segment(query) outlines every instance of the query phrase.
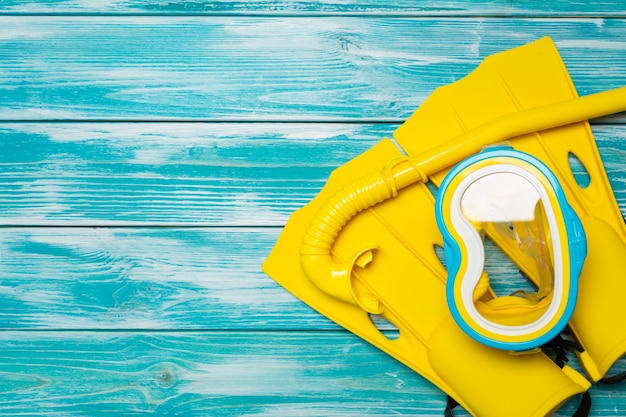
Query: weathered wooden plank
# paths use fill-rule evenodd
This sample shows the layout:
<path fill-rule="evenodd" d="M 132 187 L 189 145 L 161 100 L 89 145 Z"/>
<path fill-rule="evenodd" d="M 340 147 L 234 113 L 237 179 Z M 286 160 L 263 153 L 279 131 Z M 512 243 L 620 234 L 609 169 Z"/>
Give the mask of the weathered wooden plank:
<path fill-rule="evenodd" d="M 338 329 L 335 325 L 294 298 L 261 271 L 261 266 L 279 235 L 281 228 L 43 228 L 2 228 L 0 236 L 0 329 L 95 329 L 104 330 L 121 329 L 234 330 L 319 330 Z M 487 247 L 487 265 L 494 287 L 504 295 L 523 287 L 522 280 L 516 269 L 491 247 Z M 377 323 L 386 330 L 390 326 Z"/>
<path fill-rule="evenodd" d="M 331 171 L 367 149 L 382 138 L 392 134 L 396 124 L 237 123 L 6 123 L 0 125 L 0 225 L 159 225 L 282 226 L 293 211 L 305 204 L 318 193 Z M 620 205 L 626 213 L 626 125 L 594 125 L 597 141 Z"/>
<path fill-rule="evenodd" d="M 0 305 L 0 328 L 93 329 L 293 329 L 309 327 L 336 328 L 303 305 L 261 272 L 260 266 L 278 236 L 279 229 L 163 229 L 20 228 L 2 230 L 2 261 L 0 265 Z"/>
<path fill-rule="evenodd" d="M 549 35 L 555 39 L 581 93 L 586 94 L 623 85 L 626 74 L 626 19 L 522 19 L 446 18 L 442 19 L 349 17 L 306 18 L 217 17 L 11 16 L 0 16 L 0 118 L 4 120 L 182 119 L 221 120 L 340 120 L 368 119 L 402 121 L 438 86 L 448 84 L 466 75 L 486 56 Z"/>
<path fill-rule="evenodd" d="M 370 1 L 349 2 L 333 0 L 313 1 L 266 1 L 252 2 L 248 0 L 191 1 L 181 0 L 173 0 L 165 2 L 156 2 L 145 0 L 136 0 L 120 2 L 113 0 L 88 1 L 64 0 L 41 1 L 29 0 L 5 0 L 0 5 L 0 12 L 7 14 L 76 14 L 80 13 L 127 14 L 209 14 L 213 15 L 228 14 L 266 14 L 270 15 L 287 14 L 327 15 L 332 14 L 372 14 L 379 15 L 384 14 L 420 16 L 589 16 L 622 16 L 626 14 L 624 3 L 619 0 L 596 1 L 587 3 L 573 0 L 555 2 L 533 1 L 513 2 L 509 0 L 442 0 L 423 2 L 417 2 L 408 0 L 394 1 Z"/>
<path fill-rule="evenodd" d="M 21 414 L 54 416 L 78 413 L 85 415 L 132 415 L 151 412 L 158 415 L 263 416 L 309 416 L 382 415 L 386 414 L 413 415 L 430 410 L 442 412 L 445 396 L 400 364 L 356 338 L 343 333 L 313 334 L 283 333 L 171 333 L 161 334 L 32 332 L 14 333 L 0 333 L 0 413 L 7 415 Z"/>
<path fill-rule="evenodd" d="M 318 124 L 223 124 L 170 123 L 36 124 L 6 124 L 0 127 L 0 207 L 2 224 L 92 224 L 111 225 L 147 224 L 283 225 L 291 212 L 303 205 L 317 193 L 332 170 L 370 147 L 384 136 L 391 135 L 396 125 Z"/>
<path fill-rule="evenodd" d="M 1 332 L 0 340 L 0 413 L 7 415 L 131 415 L 151 413 L 160 415 L 261 416 L 440 416 L 445 406 L 445 395 L 406 367 L 352 335 L 342 332 L 305 333 L 295 332 L 188 332 L 166 333 L 36 332 Z M 590 416 L 623 415 L 626 411 L 626 390 L 621 386 L 598 386 L 592 388 L 593 407 Z M 571 416 L 576 404 L 575 398 L 556 413 L 556 417 Z"/>

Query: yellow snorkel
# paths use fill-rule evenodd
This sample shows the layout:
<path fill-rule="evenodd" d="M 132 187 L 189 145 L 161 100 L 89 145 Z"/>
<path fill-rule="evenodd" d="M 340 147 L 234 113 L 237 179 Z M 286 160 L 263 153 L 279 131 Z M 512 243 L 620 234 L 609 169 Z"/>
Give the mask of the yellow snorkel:
<path fill-rule="evenodd" d="M 364 259 L 370 260 L 373 247 L 366 247 L 354 254 L 347 263 L 341 264 L 332 260 L 330 256 L 332 245 L 342 228 L 352 217 L 361 211 L 396 196 L 399 190 L 421 181 L 426 181 L 428 176 L 454 164 L 466 157 L 478 153 L 484 146 L 507 140 L 521 135 L 553 128 L 626 110 L 626 87 L 611 90 L 500 116 L 445 143 L 421 155 L 392 161 L 385 169 L 375 171 L 348 184 L 327 200 L 312 220 L 304 236 L 300 250 L 302 267 L 305 273 L 316 286 L 339 299 L 360 304 L 366 311 L 377 312 L 376 301 L 367 296 L 361 299 L 351 291 L 350 272 L 354 264 Z"/>

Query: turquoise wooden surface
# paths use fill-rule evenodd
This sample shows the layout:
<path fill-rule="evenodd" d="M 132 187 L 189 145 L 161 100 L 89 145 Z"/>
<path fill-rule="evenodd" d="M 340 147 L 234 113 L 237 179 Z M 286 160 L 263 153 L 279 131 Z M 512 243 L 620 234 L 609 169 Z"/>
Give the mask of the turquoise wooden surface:
<path fill-rule="evenodd" d="M 452 82 L 466 75 L 486 56 L 548 35 L 552 36 L 559 47 L 580 93 L 586 94 L 621 85 L 626 66 L 626 20 L 617 18 L 561 18 L 557 19 L 501 18 L 423 18 L 331 17 L 131 16 L 0 16 L 0 69 L 5 87 L 0 92 L 0 120 L 102 120 L 301 121 L 402 122 L 437 86 Z"/>
<path fill-rule="evenodd" d="M 548 35 L 554 37 L 581 95 L 626 84 L 626 7 L 621 1 L 585 2 L 436 1 L 418 2 L 269 1 L 263 2 L 223 1 L 23 1 L 0 2 L 0 344 L 0 415 L 78 415 L 327 416 L 442 415 L 445 397 L 419 376 L 306 307 L 259 270 L 290 213 L 317 194 L 331 171 L 390 134 L 437 86 L 459 80 L 487 55 Z M 593 129 L 621 210 L 626 213 L 626 128 L 624 115 L 594 121 Z M 626 388 L 622 386 L 594 386 L 592 416 L 626 416 Z M 498 262 L 492 268 L 505 286 L 517 274 Z M 575 399 L 558 411 L 557 416 L 572 415 Z"/>
<path fill-rule="evenodd" d="M 259 14 L 266 15 L 289 14 L 323 15 L 334 14 L 363 14 L 380 15 L 441 16 L 456 15 L 464 17 L 469 16 L 603 16 L 623 16 L 626 12 L 626 8 L 621 0 L 597 0 L 590 4 L 575 0 L 564 0 L 556 2 L 545 2 L 541 0 L 531 0 L 520 2 L 508 0 L 430 0 L 419 2 L 409 0 L 385 1 L 366 0 L 355 2 L 340 0 L 263 1 L 237 0 L 219 0 L 215 1 L 199 0 L 170 0 L 166 2 L 154 2 L 147 0 L 120 1 L 116 0 L 49 0 L 45 1 L 31 0 L 4 0 L 0 6 L 0 11 L 9 14 L 107 14 L 208 14 L 214 15 L 225 14 L 237 14 L 244 15 Z"/>

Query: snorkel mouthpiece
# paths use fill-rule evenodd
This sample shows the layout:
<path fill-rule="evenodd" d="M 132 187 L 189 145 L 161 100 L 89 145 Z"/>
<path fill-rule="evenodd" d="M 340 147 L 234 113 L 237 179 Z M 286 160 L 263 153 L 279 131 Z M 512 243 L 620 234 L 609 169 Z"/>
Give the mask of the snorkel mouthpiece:
<path fill-rule="evenodd" d="M 578 280 L 586 254 L 586 239 L 581 222 L 567 201 L 557 178 L 547 166 L 531 155 L 501 146 L 487 149 L 461 162 L 448 173 L 438 191 L 435 208 L 437 222 L 444 239 L 444 249 L 448 271 L 446 294 L 448 306 L 457 324 L 471 337 L 492 347 L 515 351 L 525 351 L 539 347 L 559 334 L 571 317 L 576 303 Z M 516 241 L 520 249 L 535 259 L 540 282 L 536 292 L 531 293 L 519 291 L 507 296 L 497 296 L 490 286 L 488 275 L 484 272 L 485 256 L 483 241 L 485 232 L 501 234 Z"/>

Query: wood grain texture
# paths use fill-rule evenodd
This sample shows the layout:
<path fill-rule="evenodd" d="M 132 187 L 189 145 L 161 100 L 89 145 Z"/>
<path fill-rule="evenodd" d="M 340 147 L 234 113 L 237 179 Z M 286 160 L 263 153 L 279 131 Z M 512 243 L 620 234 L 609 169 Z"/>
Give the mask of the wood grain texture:
<path fill-rule="evenodd" d="M 261 272 L 260 266 L 279 234 L 279 229 L 178 229 L 36 228 L 2 229 L 2 262 L 0 266 L 1 292 L 0 328 L 81 329 L 274 329 L 336 328 L 286 292 Z"/>
<path fill-rule="evenodd" d="M 443 409 L 445 397 L 415 374 L 357 338 L 348 334 L 330 332 L 324 335 L 256 332 L 188 333 L 163 334 L 155 333 L 6 333 L 0 334 L 0 413 L 7 415 L 21 414 L 54 416 L 79 415 L 136 415 L 140 414 L 226 416 L 308 416 L 415 415 L 428 408 Z"/>
<path fill-rule="evenodd" d="M 445 396 L 415 373 L 305 306 L 259 270 L 291 212 L 312 199 L 332 170 L 392 133 L 434 89 L 464 77 L 486 56 L 547 35 L 554 37 L 581 95 L 621 86 L 626 76 L 626 6 L 619 0 L 542 2 L 497 0 L 361 1 L 285 1 L 9 0 L 0 2 L 0 380 L 0 415 L 90 416 L 97 415 L 270 416 L 442 416 Z M 626 212 L 626 118 L 618 116 L 596 121 L 593 128 L 622 212 Z M 626 416 L 626 386 L 594 386 L 592 416 Z M 521 286 L 518 274 L 494 249 L 487 247 L 488 268 L 497 290 L 506 293 Z M 557 412 L 556 417 L 572 416 L 576 399 Z M 383 331 L 394 332 L 388 324 L 376 322 Z M 611 372 L 626 370 L 623 360 Z"/>
<path fill-rule="evenodd" d="M 33 124 L 6 124 L 0 127 L 0 207 L 3 224 L 102 225 L 156 224 L 161 225 L 284 225 L 289 214 L 309 201 L 322 187 L 331 170 L 364 151 L 395 129 L 395 125 L 323 124 L 290 124 L 104 123 L 74 124 L 37 123 Z"/>
<path fill-rule="evenodd" d="M 265 123 L 238 124 L 202 123 L 0 123 L 0 225 L 163 226 L 191 225 L 204 226 L 282 226 L 293 211 L 305 204 L 319 192 L 331 171 L 367 149 L 384 137 L 391 136 L 397 124 L 331 124 L 303 123 L 287 124 Z M 619 204 L 626 213 L 626 125 L 594 125 L 595 135 Z"/>
<path fill-rule="evenodd" d="M 285 417 L 290 416 L 441 416 L 446 397 L 432 385 L 401 364 L 352 335 L 342 332 L 309 333 L 227 332 L 130 333 L 72 332 L 1 332 L 0 341 L 0 413 L 7 415 L 35 415 L 56 416 L 79 415 L 137 415 L 142 414 L 173 415 Z M 592 388 L 593 407 L 590 416 L 624 416 L 626 393 L 613 387 L 599 385 Z M 553 415 L 559 417 L 571 416 L 579 400 L 574 398 Z M 457 416 L 467 416 L 462 410 Z"/>
<path fill-rule="evenodd" d="M 78 17 L 0 16 L 0 119 L 5 120 L 279 120 L 334 121 L 366 119 L 401 122 L 438 86 L 448 84 L 465 76 L 486 56 L 549 35 L 555 39 L 581 95 L 621 86 L 626 78 L 626 21 L 622 19 L 451 19 L 354 18 L 160 17 Z"/>
<path fill-rule="evenodd" d="M 368 1 L 350 2 L 333 0 L 311 1 L 286 1 L 268 0 L 264 1 L 230 0 L 206 1 L 170 0 L 166 2 L 157 2 L 146 0 L 101 0 L 97 1 L 83 0 L 49 0 L 45 1 L 25 0 L 5 0 L 0 5 L 0 12 L 8 14 L 50 14 L 54 13 L 79 14 L 89 13 L 102 14 L 110 13 L 119 14 L 205 14 L 213 15 L 230 14 L 265 14 L 272 15 L 283 14 L 292 15 L 296 14 L 317 15 L 342 14 L 377 15 L 386 14 L 420 16 L 605 16 L 622 16 L 626 14 L 626 7 L 621 0 L 609 0 L 586 2 L 571 0 L 548 2 L 537 0 L 530 1 L 492 0 L 433 0 L 418 2 L 409 0 L 391 1 Z"/>

